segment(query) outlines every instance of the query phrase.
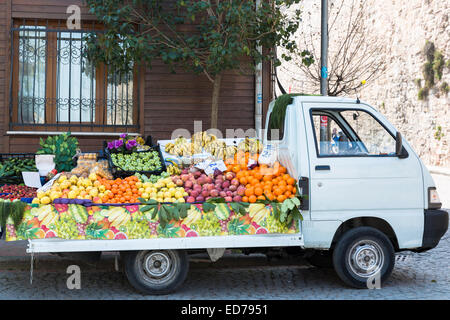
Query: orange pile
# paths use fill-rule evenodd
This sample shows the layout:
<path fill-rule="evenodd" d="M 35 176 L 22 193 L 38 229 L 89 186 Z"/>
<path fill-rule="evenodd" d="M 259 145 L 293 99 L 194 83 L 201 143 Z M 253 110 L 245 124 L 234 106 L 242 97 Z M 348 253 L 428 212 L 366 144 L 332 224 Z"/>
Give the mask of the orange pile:
<path fill-rule="evenodd" d="M 254 160 L 255 162 L 259 159 L 259 154 L 257 153 L 244 152 L 243 150 L 238 150 L 236 154 L 235 154 L 233 158 L 229 158 L 225 160 L 226 166 L 239 165 L 243 167 L 244 167 L 248 164 L 250 159 Z M 229 170 L 231 170 L 230 167 Z"/>
<path fill-rule="evenodd" d="M 107 189 L 105 196 L 101 199 L 103 203 L 136 203 L 141 202 L 137 199 L 143 194 L 137 188 L 136 183 L 140 180 L 135 176 L 130 176 L 123 179 L 118 178 L 114 180 L 109 180 L 101 178 L 98 179 L 101 183 Z"/>
<path fill-rule="evenodd" d="M 242 199 L 243 202 L 248 202 L 253 203 L 259 200 L 266 200 L 282 202 L 288 198 L 294 197 L 296 193 L 295 183 L 295 179 L 288 174 L 286 168 L 276 162 L 273 167 L 269 167 L 266 165 L 261 165 L 251 170 L 247 170 L 247 168 L 239 165 L 235 165 L 231 166 L 231 170 L 236 173 L 236 177 L 242 185 L 246 186 L 245 195 Z"/>

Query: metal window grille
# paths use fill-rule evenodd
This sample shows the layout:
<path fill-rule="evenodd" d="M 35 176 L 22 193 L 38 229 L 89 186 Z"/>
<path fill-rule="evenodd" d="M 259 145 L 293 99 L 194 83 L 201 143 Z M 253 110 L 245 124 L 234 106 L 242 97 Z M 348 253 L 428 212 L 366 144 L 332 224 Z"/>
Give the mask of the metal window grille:
<path fill-rule="evenodd" d="M 47 130 L 80 128 L 81 131 L 102 131 L 138 129 L 138 84 L 136 86 L 137 72 L 123 73 L 116 72 L 105 66 L 94 66 L 85 56 L 86 44 L 85 37 L 94 32 L 102 32 L 97 28 L 77 30 L 66 29 L 64 22 L 34 21 L 34 25 L 27 20 L 15 21 L 11 29 L 11 49 L 10 130 L 33 130 L 38 127 Z"/>

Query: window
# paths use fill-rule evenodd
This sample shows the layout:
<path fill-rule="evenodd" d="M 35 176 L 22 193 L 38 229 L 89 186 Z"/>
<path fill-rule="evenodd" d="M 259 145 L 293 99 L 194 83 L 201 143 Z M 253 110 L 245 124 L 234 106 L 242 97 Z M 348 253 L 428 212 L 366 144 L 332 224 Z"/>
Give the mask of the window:
<path fill-rule="evenodd" d="M 334 109 L 324 110 L 312 110 L 312 118 L 316 142 L 316 149 L 319 156 L 391 156 L 395 155 L 395 140 L 383 126 L 370 114 L 362 110 L 338 110 Z"/>
<path fill-rule="evenodd" d="M 91 30 L 69 30 L 63 28 L 64 23 L 48 22 L 30 24 L 25 21 L 15 22 L 12 31 L 12 78 L 10 106 L 10 130 L 66 130 L 72 127 L 78 128 L 82 131 L 124 131 L 128 128 L 138 128 L 138 107 L 137 100 L 138 96 L 136 82 L 138 75 L 135 71 L 126 74 L 116 72 L 103 65 L 96 67 L 85 58 L 84 53 L 86 43 L 84 39 L 90 32 L 101 32 L 101 27 L 93 24 Z"/>

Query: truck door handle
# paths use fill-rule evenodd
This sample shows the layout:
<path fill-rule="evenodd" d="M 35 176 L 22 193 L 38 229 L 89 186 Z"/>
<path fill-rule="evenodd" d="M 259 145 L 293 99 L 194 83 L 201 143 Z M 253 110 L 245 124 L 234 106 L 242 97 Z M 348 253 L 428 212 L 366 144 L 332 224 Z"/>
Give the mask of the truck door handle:
<path fill-rule="evenodd" d="M 319 165 L 321 166 L 317 165 L 319 166 L 315 166 L 315 170 L 318 171 L 325 171 L 329 170 L 328 171 L 330 170 L 330 166 L 328 165 Z"/>

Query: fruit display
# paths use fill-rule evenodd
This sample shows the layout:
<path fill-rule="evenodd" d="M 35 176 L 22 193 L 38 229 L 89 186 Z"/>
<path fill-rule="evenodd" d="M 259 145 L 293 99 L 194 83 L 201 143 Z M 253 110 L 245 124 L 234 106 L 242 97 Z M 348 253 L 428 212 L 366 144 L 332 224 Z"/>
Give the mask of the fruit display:
<path fill-rule="evenodd" d="M 179 159 L 163 159 L 158 145 L 140 152 L 143 139 L 122 134 L 119 139 L 108 143 L 105 153 L 109 160 L 101 160 L 96 153 L 77 153 L 77 166 L 69 171 L 58 174 L 52 182 L 39 189 L 6 185 L 0 191 L 13 194 L 5 196 L 6 199 L 33 198 L 31 205 L 23 204 L 23 213 L 13 213 L 14 219 L 3 213 L 0 218 L 5 223 L 9 239 L 33 239 L 59 237 L 65 239 L 144 239 L 156 237 L 183 237 L 297 232 L 300 201 L 297 197 L 296 180 L 287 173 L 287 169 L 277 162 L 272 166 L 257 163 L 262 147 L 260 140 L 247 138 L 241 141 L 238 146 L 229 145 L 208 132 L 197 132 L 189 139 L 180 137 L 165 146 L 166 152 L 191 159 L 186 162 Z M 9 202 L 5 207 L 0 200 L 0 208 L 9 207 Z"/>
<path fill-rule="evenodd" d="M 172 164 L 167 166 L 167 173 L 170 175 L 177 175 L 181 174 L 181 169 L 177 166 Z"/>
<path fill-rule="evenodd" d="M 135 152 L 130 154 L 114 153 L 110 154 L 113 165 L 117 167 L 118 170 L 125 171 L 148 171 L 157 171 L 162 169 L 162 162 L 160 157 L 158 151 L 154 150 L 155 151 Z"/>
<path fill-rule="evenodd" d="M 202 152 L 202 145 L 198 143 L 190 142 L 189 142 L 185 140 L 178 140 L 178 144 L 176 139 L 174 143 L 168 143 L 165 147 L 165 152 L 166 152 L 170 154 L 182 157 L 189 157 L 195 154 L 198 154 Z"/>
<path fill-rule="evenodd" d="M 184 168 L 181 175 L 172 177 L 172 181 L 178 186 L 183 188 L 187 194 L 185 198 L 186 202 L 190 203 L 207 201 L 212 198 L 223 198 L 229 202 L 233 201 L 238 202 L 242 201 L 242 197 L 245 193 L 245 186 L 239 183 L 239 181 L 236 177 L 235 173 L 231 172 L 228 172 L 224 174 L 217 174 L 214 176 L 209 176 L 194 167 L 189 170 Z"/>
<path fill-rule="evenodd" d="M 136 173 L 135 174 L 136 177 L 143 183 L 148 182 L 155 183 L 162 179 L 169 177 L 170 177 L 171 174 L 167 171 L 163 171 L 160 175 L 150 175 L 148 176 L 144 174 Z"/>
<path fill-rule="evenodd" d="M 105 187 L 101 183 L 98 176 L 95 174 L 91 174 L 86 178 L 76 176 L 78 175 L 67 173 L 62 173 L 54 182 L 50 189 L 43 191 L 38 191 L 36 196 L 31 203 L 38 204 L 50 204 L 56 199 L 61 198 L 90 200 L 100 204 L 102 198 L 108 193 Z"/>
<path fill-rule="evenodd" d="M 146 200 L 155 200 L 161 203 L 172 203 L 170 202 L 184 203 L 188 194 L 182 186 L 175 183 L 175 179 L 170 176 L 166 178 L 160 179 L 155 183 L 149 182 L 145 182 L 138 185 L 139 189 L 138 190 L 142 198 Z"/>
<path fill-rule="evenodd" d="M 287 172 L 286 168 L 276 162 L 272 168 L 265 165 L 259 165 L 250 170 L 246 166 L 244 167 L 237 165 L 230 166 L 231 170 L 236 173 L 236 177 L 241 184 L 245 185 L 245 195 L 242 199 L 243 202 L 248 202 L 253 203 L 259 200 L 267 200 L 281 202 L 289 198 L 292 198 L 296 196 L 296 181 Z"/>
<path fill-rule="evenodd" d="M 237 149 L 245 152 L 256 153 L 261 153 L 263 149 L 263 145 L 261 141 L 259 139 L 253 138 L 248 138 L 248 137 L 239 143 Z"/>
<path fill-rule="evenodd" d="M 221 159 L 223 160 L 230 157 L 233 157 L 237 150 L 237 146 L 227 146 L 224 140 L 219 140 L 216 136 L 205 131 L 194 133 L 189 141 L 183 137 L 176 138 L 173 143 L 166 144 L 165 148 L 165 152 L 174 155 L 181 157 L 190 157 L 196 154 L 199 154 L 203 152 L 206 152 L 210 154 L 216 159 Z"/>
<path fill-rule="evenodd" d="M 109 165 L 107 160 L 101 160 L 97 161 L 95 155 L 95 158 L 86 158 L 82 157 L 77 159 L 77 166 L 69 172 L 79 177 L 87 178 L 91 174 L 96 174 L 104 178 L 108 179 L 112 179 L 113 177 L 109 170 Z"/>
<path fill-rule="evenodd" d="M 15 199 L 28 198 L 32 198 L 36 197 L 36 194 L 37 188 L 28 187 L 23 185 L 5 185 L 1 187 L 0 188 L 0 193 L 9 193 L 4 195 L 0 195 L 0 198 L 5 199 L 13 200 Z"/>

